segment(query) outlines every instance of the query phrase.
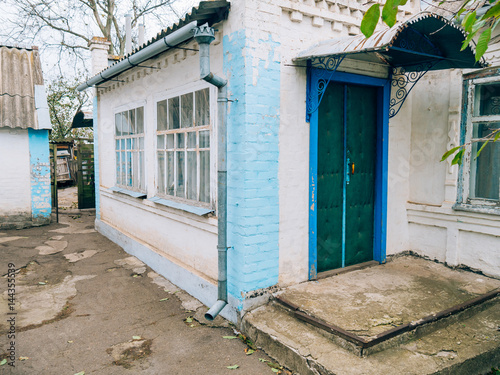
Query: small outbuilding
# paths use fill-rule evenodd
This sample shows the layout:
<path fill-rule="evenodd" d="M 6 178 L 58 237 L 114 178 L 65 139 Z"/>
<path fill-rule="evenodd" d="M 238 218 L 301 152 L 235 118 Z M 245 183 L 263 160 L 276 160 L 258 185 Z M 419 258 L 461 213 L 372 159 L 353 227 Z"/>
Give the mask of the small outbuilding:
<path fill-rule="evenodd" d="M 51 193 L 49 143 L 50 118 L 38 49 L 34 47 L 30 49 L 4 46 L 0 46 L 0 210 L 0 228 L 21 228 L 49 224 L 51 217 Z"/>

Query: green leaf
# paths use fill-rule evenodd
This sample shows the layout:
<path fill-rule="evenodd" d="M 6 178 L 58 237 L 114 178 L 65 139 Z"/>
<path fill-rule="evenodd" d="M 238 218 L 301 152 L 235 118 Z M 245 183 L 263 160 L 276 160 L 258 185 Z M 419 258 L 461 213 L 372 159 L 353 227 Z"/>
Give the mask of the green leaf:
<path fill-rule="evenodd" d="M 372 35 L 376 27 L 378 21 L 380 17 L 380 4 L 373 4 L 367 11 L 363 17 L 361 24 L 360 29 L 364 36 L 368 38 Z"/>
<path fill-rule="evenodd" d="M 261 358 L 259 358 L 259 361 L 262 362 L 268 362 L 268 360 Z"/>
<path fill-rule="evenodd" d="M 480 154 L 484 148 L 489 142 L 489 140 L 486 140 L 480 148 L 477 153 L 475 157 L 476 160 L 480 155 Z"/>
<path fill-rule="evenodd" d="M 496 134 L 494 138 L 494 142 L 496 142 L 500 137 L 500 130 L 497 130 Z"/>
<path fill-rule="evenodd" d="M 460 147 L 461 149 L 461 146 L 456 146 L 458 147 L 455 147 L 447 151 L 442 157 L 441 161 L 442 161 L 446 160 L 449 156 L 456 152 Z"/>
<path fill-rule="evenodd" d="M 239 365 L 235 365 L 231 366 L 227 366 L 227 368 L 233 370 L 239 368 Z"/>
<path fill-rule="evenodd" d="M 382 13 L 382 19 L 384 23 L 385 23 L 390 27 L 394 26 L 396 22 L 396 18 L 398 10 L 397 6 L 395 6 L 394 1 L 395 0 L 387 0 L 383 8 Z"/>
<path fill-rule="evenodd" d="M 4 358 L 0 363 L 0 366 L 2 366 L 6 364 L 7 363 L 7 359 Z"/>
<path fill-rule="evenodd" d="M 456 164 L 461 165 L 462 161 L 462 158 L 464 153 L 464 149 L 461 149 L 455 156 L 451 164 L 454 165 Z"/>
<path fill-rule="evenodd" d="M 275 368 L 270 369 L 275 373 L 279 373 L 277 372 L 281 371 Z"/>
<path fill-rule="evenodd" d="M 141 340 L 142 339 L 141 336 L 133 336 L 133 338 L 132 336 L 133 340 Z"/>
<path fill-rule="evenodd" d="M 235 336 L 223 336 L 224 339 L 236 339 L 239 337 Z"/>
<path fill-rule="evenodd" d="M 488 28 L 482 32 L 478 40 L 476 48 L 475 59 L 476 62 L 479 61 L 486 51 L 491 38 L 491 28 Z"/>
<path fill-rule="evenodd" d="M 186 318 L 185 322 L 190 323 L 194 322 L 193 321 L 193 318 L 191 317 L 187 317 L 189 318 Z"/>
<path fill-rule="evenodd" d="M 408 0 L 400 0 L 398 4 L 398 6 L 402 6 L 406 5 L 406 4 Z"/>
<path fill-rule="evenodd" d="M 491 18 L 495 18 L 499 16 L 500 16 L 500 2 L 496 2 L 498 3 L 496 4 L 490 8 L 488 10 L 481 18 L 481 20 L 486 20 Z"/>
<path fill-rule="evenodd" d="M 462 24 L 463 27 L 466 32 L 471 32 L 473 26 L 476 21 L 476 11 L 474 11 L 470 13 L 463 19 Z"/>
<path fill-rule="evenodd" d="M 46 285 L 46 282 L 38 282 L 39 285 Z"/>
<path fill-rule="evenodd" d="M 79 372 L 73 375 L 85 375 L 85 371 L 80 371 L 82 372 Z"/>
<path fill-rule="evenodd" d="M 169 298 L 164 298 L 159 300 L 160 302 L 169 300 Z"/>

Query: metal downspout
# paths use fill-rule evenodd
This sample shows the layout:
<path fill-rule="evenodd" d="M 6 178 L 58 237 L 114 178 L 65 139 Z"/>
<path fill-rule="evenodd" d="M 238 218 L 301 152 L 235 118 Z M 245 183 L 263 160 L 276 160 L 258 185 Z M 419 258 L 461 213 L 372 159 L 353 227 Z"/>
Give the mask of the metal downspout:
<path fill-rule="evenodd" d="M 214 29 L 205 24 L 195 29 L 194 38 L 199 45 L 200 61 L 200 75 L 202 79 L 214 85 L 218 88 L 218 107 L 217 130 L 218 138 L 217 145 L 218 149 L 217 156 L 217 164 L 218 168 L 217 175 L 217 205 L 218 227 L 218 300 L 209 310 L 205 315 L 206 319 L 212 321 L 228 303 L 227 282 L 227 127 L 226 123 L 227 117 L 227 80 L 218 76 L 213 74 L 210 70 L 210 43 L 215 39 L 214 34 Z"/>

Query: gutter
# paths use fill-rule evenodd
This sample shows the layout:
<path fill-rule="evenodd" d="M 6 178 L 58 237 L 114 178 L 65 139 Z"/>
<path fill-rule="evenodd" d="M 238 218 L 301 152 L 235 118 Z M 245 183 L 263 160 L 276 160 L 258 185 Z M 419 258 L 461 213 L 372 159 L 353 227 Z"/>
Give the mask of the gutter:
<path fill-rule="evenodd" d="M 179 29 L 133 54 L 116 63 L 77 87 L 77 91 L 82 91 L 105 82 L 127 70 L 139 65 L 143 62 L 184 42 L 193 36 L 193 31 L 197 26 L 197 21 L 193 21 Z"/>
<path fill-rule="evenodd" d="M 210 70 L 210 44 L 215 38 L 215 30 L 206 24 L 195 29 L 194 34 L 194 38 L 199 45 L 200 61 L 200 78 L 218 88 L 218 105 L 217 132 L 218 136 L 217 145 L 217 189 L 218 245 L 218 300 L 209 310 L 205 315 L 206 320 L 212 321 L 228 303 L 227 282 L 227 123 L 227 108 L 228 104 L 227 91 L 227 80 L 218 76 L 213 74 Z"/>

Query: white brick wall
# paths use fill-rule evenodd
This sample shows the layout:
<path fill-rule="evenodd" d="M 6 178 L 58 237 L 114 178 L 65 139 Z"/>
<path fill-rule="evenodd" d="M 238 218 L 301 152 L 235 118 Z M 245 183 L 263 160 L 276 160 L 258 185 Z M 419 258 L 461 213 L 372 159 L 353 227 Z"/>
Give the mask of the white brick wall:
<path fill-rule="evenodd" d="M 30 167 L 28 131 L 22 129 L 0 128 L 0 215 L 31 213 Z"/>

